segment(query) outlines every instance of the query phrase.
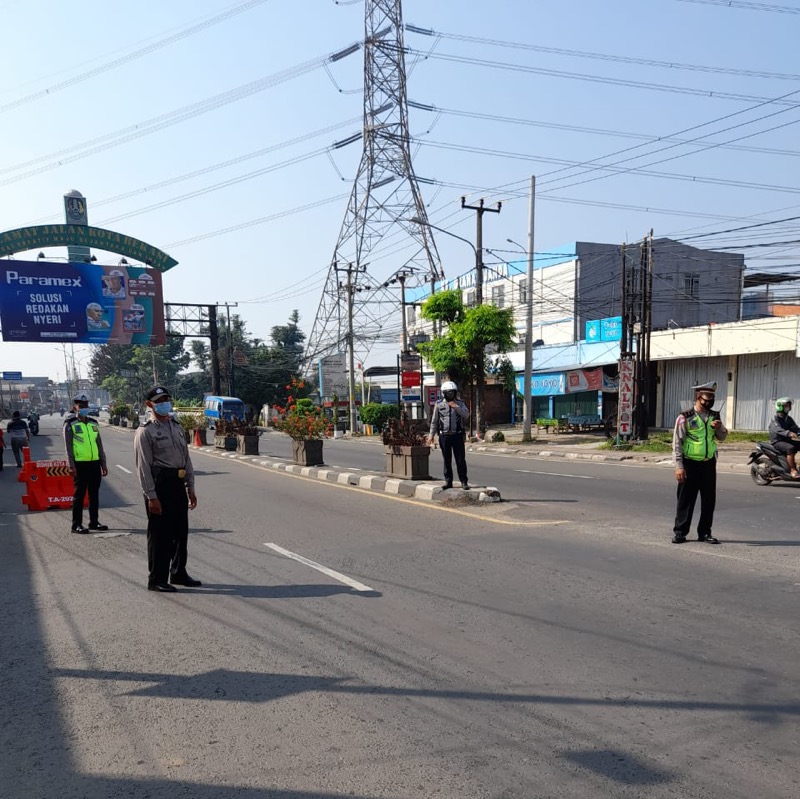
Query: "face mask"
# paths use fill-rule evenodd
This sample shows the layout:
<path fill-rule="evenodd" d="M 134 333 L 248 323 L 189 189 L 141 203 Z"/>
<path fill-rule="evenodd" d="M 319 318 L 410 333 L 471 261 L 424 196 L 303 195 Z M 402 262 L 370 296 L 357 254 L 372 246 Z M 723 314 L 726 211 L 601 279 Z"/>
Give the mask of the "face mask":
<path fill-rule="evenodd" d="M 82 408 L 78 408 L 77 412 L 79 416 L 88 416 L 89 414 L 89 409 L 86 407 L 80 407 Z"/>
<path fill-rule="evenodd" d="M 700 403 L 703 408 L 710 410 L 713 406 L 715 402 L 715 398 L 700 398 Z"/>
<path fill-rule="evenodd" d="M 456 392 L 450 391 L 446 391 L 445 393 L 444 391 L 444 396 L 445 400 L 450 401 L 451 401 L 455 400 L 456 394 Z"/>
<path fill-rule="evenodd" d="M 172 405 L 171 401 L 164 401 L 162 402 L 154 403 L 153 407 L 156 414 L 163 416 L 167 416 L 172 410 Z"/>

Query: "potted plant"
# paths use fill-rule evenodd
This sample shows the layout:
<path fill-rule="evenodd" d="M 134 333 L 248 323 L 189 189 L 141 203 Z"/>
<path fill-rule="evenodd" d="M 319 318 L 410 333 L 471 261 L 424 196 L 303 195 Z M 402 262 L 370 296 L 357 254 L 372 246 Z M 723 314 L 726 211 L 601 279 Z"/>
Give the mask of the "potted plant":
<path fill-rule="evenodd" d="M 426 437 L 427 431 L 422 428 L 424 424 L 404 419 L 389 419 L 383 428 L 382 437 L 386 459 L 386 471 L 390 476 L 404 479 L 419 480 L 431 479 L 429 472 L 429 465 L 430 447 L 426 443 Z"/>
<path fill-rule="evenodd" d="M 259 438 L 261 434 L 257 427 L 248 421 L 242 420 L 234 419 L 236 432 L 237 444 L 236 450 L 239 454 L 250 455 L 259 455 Z"/>
<path fill-rule="evenodd" d="M 193 435 L 197 422 L 197 418 L 195 414 L 183 412 L 184 413 L 178 413 L 177 419 L 183 431 L 186 442 L 188 444 L 192 442 Z"/>
<path fill-rule="evenodd" d="M 118 418 L 118 422 L 121 427 L 127 427 L 131 412 L 130 406 L 123 403 L 121 403 L 115 406 L 115 411 Z"/>
<path fill-rule="evenodd" d="M 236 450 L 237 446 L 237 439 L 234 425 L 228 420 L 221 418 L 216 421 L 215 430 L 214 446 L 217 448 L 232 451 Z"/>
<path fill-rule="evenodd" d="M 323 465 L 323 439 L 329 427 L 329 422 L 311 400 L 306 398 L 297 400 L 295 404 L 290 404 L 284 419 L 276 423 L 276 428 L 289 435 L 293 443 L 293 455 L 295 463 L 306 466 Z"/>

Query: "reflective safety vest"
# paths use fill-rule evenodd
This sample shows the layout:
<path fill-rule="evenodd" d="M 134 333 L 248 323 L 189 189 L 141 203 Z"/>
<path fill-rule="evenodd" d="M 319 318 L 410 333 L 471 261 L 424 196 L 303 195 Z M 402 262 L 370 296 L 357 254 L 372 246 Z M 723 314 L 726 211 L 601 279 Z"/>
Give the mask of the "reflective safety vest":
<path fill-rule="evenodd" d="M 682 444 L 683 457 L 695 461 L 704 461 L 713 459 L 716 455 L 717 449 L 717 444 L 715 436 L 715 430 L 710 426 L 714 418 L 709 415 L 707 423 L 697 412 L 693 412 L 685 419 L 686 435 Z"/>
<path fill-rule="evenodd" d="M 97 441 L 99 434 L 99 429 L 97 423 L 88 423 L 76 421 L 71 424 L 73 455 L 76 462 L 98 461 L 100 459 Z"/>

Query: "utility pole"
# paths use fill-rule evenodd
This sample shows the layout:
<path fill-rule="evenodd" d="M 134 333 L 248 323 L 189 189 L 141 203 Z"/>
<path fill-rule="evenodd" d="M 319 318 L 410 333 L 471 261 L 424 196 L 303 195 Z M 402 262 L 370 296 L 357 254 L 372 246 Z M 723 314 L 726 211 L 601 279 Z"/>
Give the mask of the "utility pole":
<path fill-rule="evenodd" d="M 523 392 L 524 398 L 523 441 L 531 441 L 532 417 L 532 399 L 531 392 L 533 359 L 532 348 L 533 312 L 534 251 L 535 227 L 535 202 L 536 180 L 535 176 L 531 176 L 530 189 L 527 278 L 526 315 Z"/>
<path fill-rule="evenodd" d="M 466 205 L 466 197 L 461 197 L 461 209 L 475 210 L 476 214 L 476 244 L 475 248 L 476 262 L 476 301 L 478 306 L 483 305 L 483 216 L 485 212 L 500 213 L 502 205 L 499 201 L 496 208 L 485 207 L 483 198 L 477 206 Z M 475 412 L 476 433 L 478 438 L 483 439 L 485 432 L 484 405 L 485 387 L 485 374 L 482 366 L 478 370 L 476 377 L 476 393 Z"/>
<path fill-rule="evenodd" d="M 346 271 L 346 281 L 338 284 L 340 290 L 344 290 L 346 294 L 347 322 L 348 372 L 349 414 L 351 436 L 356 432 L 357 422 L 357 411 L 355 401 L 355 348 L 354 325 L 354 294 L 358 289 L 353 279 L 354 272 L 364 272 L 365 268 L 356 268 L 352 263 L 348 263 L 346 270 L 339 269 L 338 265 L 334 265 L 335 272 Z M 334 409 L 335 419 L 338 415 L 338 408 Z"/>
<path fill-rule="evenodd" d="M 211 363 L 212 391 L 212 395 L 219 395 L 221 391 L 220 369 L 218 357 L 219 343 L 219 335 L 217 317 L 217 305 L 208 305 L 208 333 L 210 341 Z"/>
<path fill-rule="evenodd" d="M 478 206 L 466 205 L 466 197 L 461 197 L 461 208 L 476 211 L 476 301 L 478 305 L 483 304 L 483 270 L 484 266 L 483 261 L 483 216 L 485 212 L 500 213 L 502 205 L 499 201 L 496 208 L 491 208 L 485 207 L 483 198 L 480 200 Z"/>

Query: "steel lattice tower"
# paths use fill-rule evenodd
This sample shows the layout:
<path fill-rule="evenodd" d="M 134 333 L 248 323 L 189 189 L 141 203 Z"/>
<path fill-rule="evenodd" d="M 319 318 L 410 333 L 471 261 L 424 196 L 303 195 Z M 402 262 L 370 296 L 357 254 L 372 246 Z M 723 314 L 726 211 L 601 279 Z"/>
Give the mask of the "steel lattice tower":
<path fill-rule="evenodd" d="M 400 299 L 396 291 L 389 291 L 385 284 L 400 268 L 417 277 L 420 284 L 443 277 L 441 265 L 430 228 L 411 219 L 427 221 L 427 215 L 411 160 L 401 0 L 365 0 L 363 131 L 363 151 L 306 351 L 308 365 L 326 355 L 344 351 L 348 338 L 348 295 L 352 293 L 354 349 L 360 361 L 382 337 L 386 344 L 391 329 L 399 329 Z M 343 275 L 349 267 L 354 281 L 349 290 Z"/>

